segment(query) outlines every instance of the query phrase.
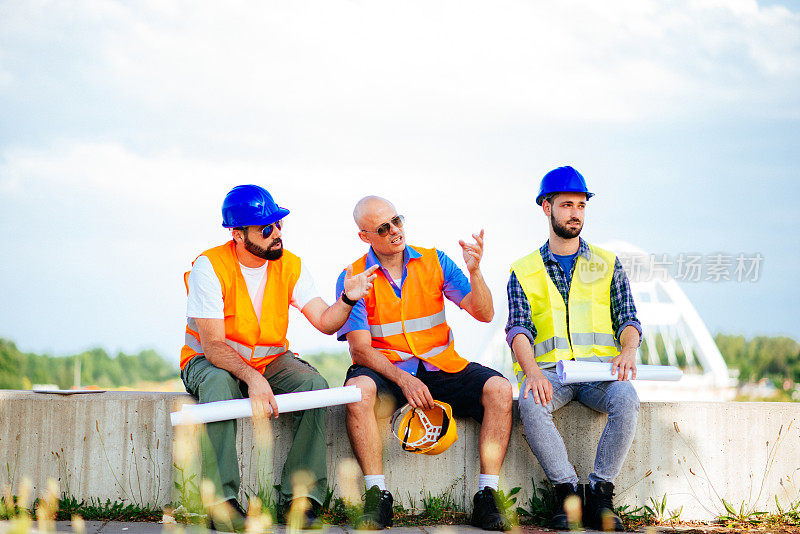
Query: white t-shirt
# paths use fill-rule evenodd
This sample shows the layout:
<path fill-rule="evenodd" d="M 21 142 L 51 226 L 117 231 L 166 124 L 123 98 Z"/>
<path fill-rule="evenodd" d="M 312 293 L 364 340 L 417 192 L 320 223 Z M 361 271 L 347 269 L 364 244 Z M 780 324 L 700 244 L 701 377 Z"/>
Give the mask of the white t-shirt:
<path fill-rule="evenodd" d="M 188 288 L 187 317 L 201 318 L 224 319 L 224 305 L 221 285 L 210 261 L 206 256 L 200 256 L 194 263 L 188 279 Z M 268 261 L 263 266 L 256 268 L 249 268 L 240 264 L 240 268 L 244 278 L 258 320 L 260 320 L 264 290 L 266 282 Z M 301 264 L 301 271 L 298 279 L 294 287 L 290 304 L 300 310 L 310 301 L 319 296 L 312 277 Z"/>

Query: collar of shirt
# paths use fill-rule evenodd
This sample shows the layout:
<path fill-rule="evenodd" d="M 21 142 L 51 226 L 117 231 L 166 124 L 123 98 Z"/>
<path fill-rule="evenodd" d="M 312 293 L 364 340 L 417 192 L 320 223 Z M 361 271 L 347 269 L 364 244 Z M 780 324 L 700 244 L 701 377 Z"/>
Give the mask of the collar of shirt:
<path fill-rule="evenodd" d="M 549 240 L 544 243 L 544 245 L 539 249 L 543 260 L 547 263 L 559 263 L 551 251 L 549 245 Z M 591 260 L 591 251 L 585 239 L 579 238 L 579 243 L 578 254 L 587 260 Z"/>
<path fill-rule="evenodd" d="M 388 271 L 380 263 L 371 246 L 367 254 L 365 267 L 368 268 L 376 264 L 380 265 L 379 269 L 384 275 L 391 285 L 397 297 L 401 298 L 401 288 L 397 287 L 393 279 Z M 403 254 L 403 269 L 401 286 L 407 274 L 407 265 L 410 260 L 414 260 L 420 258 L 421 254 L 406 244 Z M 405 371 L 416 376 L 420 359 L 413 357 L 403 362 L 396 362 L 395 365 Z M 423 360 L 424 368 L 430 372 L 439 370 L 437 367 Z"/>
<path fill-rule="evenodd" d="M 400 297 L 401 288 L 396 286 L 393 279 L 387 269 L 384 268 L 380 263 L 371 246 L 368 252 L 365 266 L 367 269 L 376 264 L 380 265 L 379 270 L 382 271 L 387 280 L 389 281 L 398 297 Z M 410 260 L 414 260 L 420 258 L 421 254 L 409 246 L 407 244 L 403 252 L 403 268 L 401 282 L 401 286 L 407 274 L 407 265 Z"/>

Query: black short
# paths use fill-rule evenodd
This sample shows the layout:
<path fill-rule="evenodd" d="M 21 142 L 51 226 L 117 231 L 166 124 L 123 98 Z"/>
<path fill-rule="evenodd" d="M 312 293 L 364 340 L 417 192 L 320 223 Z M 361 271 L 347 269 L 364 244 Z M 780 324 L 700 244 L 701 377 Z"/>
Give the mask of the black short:
<path fill-rule="evenodd" d="M 483 408 L 481 400 L 484 385 L 493 376 L 503 377 L 501 373 L 472 361 L 461 371 L 454 373 L 449 373 L 442 371 L 427 371 L 421 361 L 416 375 L 428 388 L 433 398 L 446 403 L 451 406 L 455 415 L 459 417 L 471 417 L 481 423 L 483 416 Z M 372 379 L 376 384 L 378 393 L 389 394 L 393 396 L 397 403 L 398 408 L 407 402 L 402 390 L 398 385 L 377 372 L 367 367 L 353 364 L 348 370 L 345 381 L 357 376 L 366 376 Z"/>

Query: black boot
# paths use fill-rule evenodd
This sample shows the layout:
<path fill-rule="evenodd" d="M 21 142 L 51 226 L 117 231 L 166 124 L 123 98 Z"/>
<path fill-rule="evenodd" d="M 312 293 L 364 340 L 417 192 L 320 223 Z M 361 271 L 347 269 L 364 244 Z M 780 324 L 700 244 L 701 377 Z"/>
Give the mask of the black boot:
<path fill-rule="evenodd" d="M 211 507 L 209 516 L 210 522 L 210 529 L 213 530 L 227 532 L 244 532 L 246 527 L 246 514 L 236 499 L 230 499 Z"/>
<path fill-rule="evenodd" d="M 393 498 L 390 492 L 386 490 L 381 490 L 376 484 L 366 491 L 363 513 L 355 522 L 356 529 L 363 530 L 381 530 L 392 526 L 393 520 Z"/>
<path fill-rule="evenodd" d="M 570 525 L 569 518 L 565 510 L 564 505 L 567 498 L 573 495 L 577 496 L 573 483 L 562 483 L 554 485 L 555 500 L 554 507 L 554 514 L 550 522 L 550 528 L 554 530 L 570 530 Z"/>
<path fill-rule="evenodd" d="M 503 513 L 497 506 L 497 492 L 492 488 L 487 486 L 475 494 L 473 501 L 473 511 L 471 519 L 471 524 L 476 527 L 486 530 L 497 531 L 506 531 L 510 530 L 510 523 Z"/>
<path fill-rule="evenodd" d="M 594 528 L 604 531 L 623 531 L 624 527 L 620 518 L 615 514 L 614 510 L 613 499 L 614 485 L 609 482 L 597 482 L 592 489 L 590 484 L 586 484 L 586 496 L 587 522 Z"/>
<path fill-rule="evenodd" d="M 305 497 L 300 497 L 284 503 L 280 508 L 278 512 L 278 521 L 284 523 L 291 528 L 295 529 L 304 530 L 320 529 L 324 526 L 320 517 L 322 512 L 321 505 L 312 499 Z"/>

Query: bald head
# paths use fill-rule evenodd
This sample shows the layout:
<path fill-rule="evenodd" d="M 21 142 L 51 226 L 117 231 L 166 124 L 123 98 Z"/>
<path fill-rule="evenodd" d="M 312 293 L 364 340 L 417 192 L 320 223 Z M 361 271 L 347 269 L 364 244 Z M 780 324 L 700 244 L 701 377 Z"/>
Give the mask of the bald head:
<path fill-rule="evenodd" d="M 367 196 L 358 201 L 353 212 L 353 217 L 359 229 L 363 230 L 369 228 L 368 221 L 374 218 L 377 213 L 387 210 L 396 213 L 394 205 L 386 199 L 376 196 Z"/>
<path fill-rule="evenodd" d="M 358 235 L 363 242 L 368 243 L 381 261 L 392 261 L 399 253 L 401 259 L 405 248 L 405 241 L 402 217 L 398 215 L 393 204 L 386 199 L 376 196 L 368 196 L 361 199 L 354 208 L 353 217 L 359 229 Z"/>

